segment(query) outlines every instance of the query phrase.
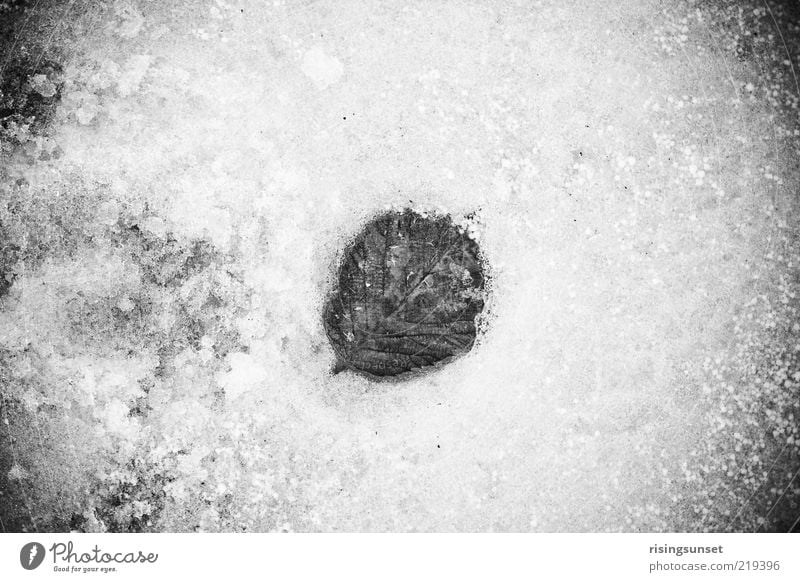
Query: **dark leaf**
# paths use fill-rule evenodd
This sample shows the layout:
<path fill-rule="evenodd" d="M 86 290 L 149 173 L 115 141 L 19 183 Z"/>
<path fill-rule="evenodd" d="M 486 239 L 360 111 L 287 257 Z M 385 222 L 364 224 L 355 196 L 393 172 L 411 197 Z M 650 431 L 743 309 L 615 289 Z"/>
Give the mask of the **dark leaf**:
<path fill-rule="evenodd" d="M 379 377 L 392 376 L 434 365 L 469 351 L 476 338 L 475 318 L 484 307 L 484 276 L 477 243 L 447 217 L 429 217 L 407 210 L 382 215 L 369 223 L 346 250 L 338 274 L 338 285 L 326 304 L 324 318 L 326 332 L 337 355 L 337 369 L 348 368 Z"/>

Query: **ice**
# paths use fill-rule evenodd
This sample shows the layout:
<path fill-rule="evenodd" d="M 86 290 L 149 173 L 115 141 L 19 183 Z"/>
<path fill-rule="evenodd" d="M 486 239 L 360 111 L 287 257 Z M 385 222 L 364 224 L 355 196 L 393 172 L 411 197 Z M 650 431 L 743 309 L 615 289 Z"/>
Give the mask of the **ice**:
<path fill-rule="evenodd" d="M 31 139 L 5 152 L 0 217 L 3 268 L 14 282 L 0 297 L 0 370 L 4 374 L 2 443 L 14 436 L 16 464 L 1 458 L 18 507 L 24 482 L 36 524 L 21 510 L 7 510 L 20 529 L 61 527 L 74 516 L 84 530 L 343 531 L 638 531 L 779 529 L 794 489 L 765 517 L 798 466 L 798 285 L 796 88 L 780 44 L 746 45 L 737 29 L 771 30 L 763 14 L 741 17 L 733 7 L 697 7 L 633 1 L 620 3 L 541 2 L 539 6 L 313 4 L 300 14 L 291 6 L 244 2 L 245 16 L 223 3 L 118 3 L 78 40 L 65 29 L 56 37 L 68 50 L 59 106 L 45 137 L 22 125 L 7 130 Z M 490 278 L 486 310 L 473 351 L 434 373 L 396 383 L 378 383 L 349 372 L 332 373 L 335 359 L 322 327 L 322 310 L 347 243 L 377 214 L 403 207 L 453 216 L 481 246 Z M 38 76 L 30 86 L 45 96 L 52 80 Z"/>
<path fill-rule="evenodd" d="M 318 89 L 322 90 L 337 82 L 344 72 L 343 64 L 336 58 L 325 53 L 321 47 L 314 47 L 305 52 L 300 69 L 307 75 Z"/>
<path fill-rule="evenodd" d="M 56 93 L 56 86 L 43 74 L 32 75 L 30 79 L 31 87 L 43 97 L 53 97 Z"/>
<path fill-rule="evenodd" d="M 256 390 L 268 380 L 269 374 L 265 368 L 261 365 L 260 361 L 250 354 L 235 353 L 228 356 L 228 362 L 230 367 L 230 371 L 224 374 L 220 380 L 220 385 L 226 390 L 226 396 L 235 399 L 241 394 L 249 390 Z"/>
<path fill-rule="evenodd" d="M 151 62 L 151 57 L 148 55 L 133 55 L 125 63 L 124 71 L 120 76 L 117 82 L 117 89 L 122 97 L 126 97 L 139 90 L 140 86 L 146 75 Z"/>

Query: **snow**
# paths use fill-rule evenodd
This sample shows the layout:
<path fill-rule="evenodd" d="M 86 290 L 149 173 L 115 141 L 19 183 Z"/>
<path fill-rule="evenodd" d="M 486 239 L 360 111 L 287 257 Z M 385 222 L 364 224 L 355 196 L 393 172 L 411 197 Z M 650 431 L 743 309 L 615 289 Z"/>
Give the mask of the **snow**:
<path fill-rule="evenodd" d="M 232 399 L 236 398 L 246 391 L 256 389 L 269 379 L 269 372 L 258 362 L 260 361 L 249 354 L 236 353 L 228 355 L 228 362 L 230 367 L 230 371 L 223 374 L 220 380 L 220 386 L 224 388 L 227 396 Z"/>
<path fill-rule="evenodd" d="M 775 26 L 767 15 L 725 6 L 632 1 L 621 4 L 542 2 L 536 7 L 319 2 L 301 12 L 286 4 L 200 2 L 168 8 L 157 3 L 117 2 L 107 14 L 87 14 L 79 41 L 64 27 L 57 37 L 67 47 L 60 104 L 47 136 L 16 128 L 24 143 L 5 154 L 0 223 L 22 258 L 13 262 L 14 284 L 0 302 L 0 370 L 4 374 L 2 439 L 13 433 L 17 463 L 1 466 L 15 481 L 39 474 L 29 502 L 39 524 L 19 516 L 21 528 L 49 528 L 45 515 L 82 516 L 84 530 L 133 528 L 190 531 L 650 531 L 787 529 L 779 513 L 797 513 L 798 417 L 800 359 L 798 318 L 797 91 L 790 69 L 798 60 L 765 34 Z M 397 383 L 376 383 L 351 373 L 331 374 L 334 358 L 322 327 L 321 310 L 345 246 L 377 213 L 409 205 L 420 212 L 450 213 L 481 245 L 491 276 L 487 311 L 475 349 L 438 372 Z M 31 87 L 44 96 L 55 79 L 34 77 Z M 745 30 L 760 31 L 758 40 L 744 42 Z"/>
<path fill-rule="evenodd" d="M 44 97 L 53 97 L 56 93 L 56 87 L 54 83 L 48 79 L 46 75 L 42 74 L 37 74 L 30 77 L 31 88 Z"/>
<path fill-rule="evenodd" d="M 313 47 L 304 54 L 301 66 L 303 73 L 308 76 L 317 88 L 317 89 L 322 90 L 337 82 L 343 74 L 344 70 L 342 63 L 335 57 L 327 55 L 321 47 Z"/>

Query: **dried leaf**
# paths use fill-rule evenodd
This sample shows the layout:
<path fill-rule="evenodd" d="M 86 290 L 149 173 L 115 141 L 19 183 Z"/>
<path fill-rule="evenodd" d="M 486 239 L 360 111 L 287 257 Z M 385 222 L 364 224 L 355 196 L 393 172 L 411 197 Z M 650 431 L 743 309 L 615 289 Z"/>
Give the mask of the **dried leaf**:
<path fill-rule="evenodd" d="M 470 350 L 476 338 L 475 318 L 484 308 L 484 276 L 477 243 L 452 223 L 450 217 L 429 217 L 407 210 L 382 215 L 369 223 L 346 250 L 339 270 L 338 284 L 326 305 L 324 319 L 326 332 L 337 355 L 339 369 L 348 368 L 377 377 L 394 376 L 443 362 Z"/>

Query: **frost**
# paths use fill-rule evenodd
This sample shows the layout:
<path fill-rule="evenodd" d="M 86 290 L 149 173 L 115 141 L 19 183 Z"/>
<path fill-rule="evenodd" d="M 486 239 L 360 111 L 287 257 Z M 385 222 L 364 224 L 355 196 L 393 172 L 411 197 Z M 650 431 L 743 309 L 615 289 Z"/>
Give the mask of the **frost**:
<path fill-rule="evenodd" d="M 269 376 L 266 369 L 252 356 L 248 354 L 235 353 L 228 356 L 228 362 L 231 368 L 230 371 L 222 375 L 220 379 L 220 384 L 226 391 L 226 395 L 233 399 L 237 398 L 244 393 L 262 384 Z"/>
<path fill-rule="evenodd" d="M 136 55 L 129 58 L 126 63 L 122 73 L 119 77 L 117 83 L 118 90 L 121 96 L 126 97 L 139 90 L 140 85 L 148 71 L 152 58 L 148 55 Z"/>
<path fill-rule="evenodd" d="M 309 77 L 316 87 L 321 90 L 325 89 L 339 80 L 343 74 L 344 70 L 342 63 L 335 57 L 326 54 L 321 47 L 314 47 L 305 52 L 302 60 L 301 69 L 305 75 Z"/>
<path fill-rule="evenodd" d="M 138 428 L 136 422 L 129 417 L 129 408 L 123 404 L 120 400 L 116 399 L 108 403 L 102 410 L 100 417 L 103 422 L 104 429 L 113 434 L 124 437 L 130 440 L 135 439 Z"/>
<path fill-rule="evenodd" d="M 82 125 L 87 125 L 93 122 L 96 118 L 100 110 L 100 102 L 98 97 L 94 94 L 84 90 L 79 90 L 67 94 L 63 100 L 65 107 L 72 111 L 78 122 Z"/>
<path fill-rule="evenodd" d="M 37 478 L 8 478 L 0 503 L 5 528 L 92 531 L 598 531 L 786 531 L 796 520 L 800 385 L 800 254 L 796 208 L 800 97 L 794 76 L 799 29 L 781 3 L 770 3 L 789 50 L 761 1 L 584 3 L 538 2 L 535 11 L 519 3 L 337 4 L 246 3 L 206 2 L 196 5 L 113 0 L 94 26 L 88 13 L 41 39 L 20 38 L 3 74 L 0 127 L 0 441 L 6 470 Z M 489 284 L 473 349 L 431 374 L 383 385 L 337 366 L 322 314 L 343 257 L 363 226 L 378 215 L 409 208 L 421 215 L 448 215 L 479 245 Z M 401 246 L 387 251 L 388 273 L 401 278 L 409 261 Z M 465 271 L 450 264 L 454 294 L 472 300 Z M 54 22 L 45 2 L 26 4 L 32 22 Z M 365 277 L 365 288 L 374 293 L 381 278 Z M 354 343 L 358 334 L 345 328 L 341 339 Z M 353 321 L 367 314 L 356 300 Z"/>
<path fill-rule="evenodd" d="M 138 8 L 134 0 L 117 3 L 116 12 L 119 22 L 116 30 L 118 35 L 123 38 L 128 39 L 136 37 L 143 28 L 145 21 L 144 17 Z"/>
<path fill-rule="evenodd" d="M 46 75 L 42 74 L 38 74 L 31 77 L 30 82 L 32 89 L 44 97 L 53 97 L 56 93 L 56 87 L 54 83 L 48 79 Z"/>
<path fill-rule="evenodd" d="M 8 478 L 11 480 L 20 481 L 29 477 L 29 473 L 21 466 L 18 464 L 14 464 L 11 468 L 8 473 Z"/>

